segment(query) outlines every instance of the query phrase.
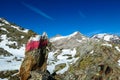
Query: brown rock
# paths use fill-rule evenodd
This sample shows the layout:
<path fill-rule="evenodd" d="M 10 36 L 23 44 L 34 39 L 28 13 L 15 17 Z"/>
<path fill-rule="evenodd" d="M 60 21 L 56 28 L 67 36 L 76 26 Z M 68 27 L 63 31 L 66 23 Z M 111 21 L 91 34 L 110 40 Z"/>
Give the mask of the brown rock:
<path fill-rule="evenodd" d="M 43 46 L 39 45 L 41 46 L 37 49 L 35 49 L 30 51 L 26 51 L 25 53 L 25 57 L 23 62 L 21 66 L 19 71 L 19 75 L 21 80 L 26 80 L 31 79 L 29 78 L 35 75 L 31 75 L 31 72 L 36 71 L 45 73 L 44 72 L 46 71 L 47 67 L 47 56 L 48 58 L 47 52 L 48 54 L 46 47 L 48 46 L 46 45 L 41 45 Z M 47 36 L 45 35 L 43 36 L 41 36 L 40 41 L 39 43 L 42 44 L 44 44 L 45 40 L 47 40 L 45 36 Z M 37 72 L 36 75 L 38 74 Z M 46 42 L 45 44 L 47 44 Z"/>

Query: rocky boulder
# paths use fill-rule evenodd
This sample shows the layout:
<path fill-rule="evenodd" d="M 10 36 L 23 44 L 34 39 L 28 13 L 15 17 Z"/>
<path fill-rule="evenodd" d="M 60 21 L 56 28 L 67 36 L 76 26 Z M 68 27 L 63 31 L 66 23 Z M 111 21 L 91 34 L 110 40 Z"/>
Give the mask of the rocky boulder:
<path fill-rule="evenodd" d="M 20 68 L 19 75 L 21 80 L 53 80 L 52 77 L 51 76 L 47 70 L 47 58 L 48 56 L 47 43 L 48 45 L 47 41 L 48 43 L 47 39 L 47 35 L 44 33 L 43 35 L 38 37 L 37 35 L 36 37 L 36 35 L 29 40 L 27 44 L 28 44 L 26 47 L 25 57 L 23 62 Z M 49 79 L 50 77 L 51 77 L 51 79 Z"/>

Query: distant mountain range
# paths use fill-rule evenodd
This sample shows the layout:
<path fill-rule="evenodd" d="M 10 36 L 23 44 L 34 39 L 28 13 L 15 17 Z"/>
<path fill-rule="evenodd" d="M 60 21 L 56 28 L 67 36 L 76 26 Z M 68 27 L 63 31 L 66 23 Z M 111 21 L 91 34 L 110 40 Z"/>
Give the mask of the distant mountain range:
<path fill-rule="evenodd" d="M 57 73 L 56 78 L 58 80 L 62 80 L 60 79 L 67 80 L 114 80 L 120 80 L 120 37 L 116 35 L 112 34 L 107 34 L 105 33 L 101 34 L 97 34 L 91 37 L 87 37 L 78 31 L 66 36 L 56 36 L 49 39 L 49 40 L 51 43 L 52 44 L 48 47 L 51 48 L 48 55 L 48 64 L 47 68 L 50 73 L 56 72 Z M 31 30 L 22 28 L 23 27 L 18 26 L 15 24 L 9 22 L 3 18 L 0 18 L 0 80 L 4 79 L 5 80 L 12 80 L 10 77 L 17 72 L 18 72 L 18 70 L 24 57 L 25 45 L 30 37 L 34 34 L 37 34 Z M 6 73 L 4 72 L 9 71 Z M 7 74 L 8 72 L 9 74 L 9 75 Z"/>

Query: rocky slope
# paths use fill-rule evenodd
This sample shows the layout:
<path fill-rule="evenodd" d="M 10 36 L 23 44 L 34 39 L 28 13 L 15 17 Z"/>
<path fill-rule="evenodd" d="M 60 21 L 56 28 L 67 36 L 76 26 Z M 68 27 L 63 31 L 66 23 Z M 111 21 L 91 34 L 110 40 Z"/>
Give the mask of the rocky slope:
<path fill-rule="evenodd" d="M 61 78 L 64 80 L 120 80 L 120 62 L 119 64 L 120 56 L 120 45 L 118 44 L 111 44 L 107 42 L 98 42 L 94 40 L 91 40 L 87 42 L 82 44 L 82 45 L 77 47 L 76 50 L 75 56 L 72 58 L 76 58 L 77 59 L 74 63 L 72 62 L 73 63 L 68 62 L 69 67 L 67 69 L 64 73 L 58 73 L 58 75 L 56 75 L 56 79 L 59 80 L 61 80 Z"/>
<path fill-rule="evenodd" d="M 7 77 L 8 79 L 8 75 L 10 78 L 10 75 L 15 73 L 17 69 L 17 72 L 19 68 L 22 60 L 24 56 L 25 45 L 28 40 L 32 34 L 36 34 L 32 31 L 27 29 L 21 28 L 21 27 L 9 22 L 6 20 L 2 18 L 0 18 L 0 78 L 5 78 Z M 6 73 L 7 71 L 7 75 Z"/>
<path fill-rule="evenodd" d="M 49 49 L 47 65 L 47 69 L 51 74 L 54 73 L 55 77 L 56 80 L 62 80 L 60 79 L 67 80 L 120 80 L 120 43 L 120 37 L 115 35 L 109 34 L 99 34 L 95 35 L 91 38 L 89 38 L 77 31 L 70 35 L 66 36 L 58 36 L 54 37 L 49 40 L 51 43 L 47 46 L 49 46 Z M 4 80 L 20 80 L 18 79 L 20 78 L 11 76 L 11 75 L 16 73 L 18 70 L 24 57 L 24 53 L 25 45 L 30 36 L 35 33 L 30 30 L 24 29 L 14 24 L 9 23 L 9 22 L 2 18 L 0 18 L 0 76 L 1 80 L 4 78 Z M 46 75 L 49 74 L 48 72 Z"/>
<path fill-rule="evenodd" d="M 62 45 L 70 45 L 70 48 L 64 49 L 67 47 L 62 46 L 62 48 L 59 48 L 55 51 L 49 53 L 49 56 L 52 56 L 47 59 L 49 59 L 48 62 L 49 62 L 48 69 L 51 72 L 56 72 L 57 74 L 55 78 L 58 80 L 62 80 L 60 79 L 67 80 L 120 80 L 120 44 L 118 44 L 120 39 L 119 40 L 119 36 L 106 34 L 99 34 L 97 35 L 96 35 L 91 38 L 86 38 L 82 41 L 76 46 L 70 43 L 68 44 L 64 44 L 64 43 L 65 40 L 67 41 L 69 38 L 68 36 L 64 38 L 60 38 L 57 41 L 58 41 L 56 44 L 53 40 L 53 45 L 55 45 L 59 46 L 58 43 L 59 41 L 63 41 L 60 43 L 63 43 Z M 56 38 L 51 39 L 56 41 L 56 39 Z M 76 42 L 76 39 L 72 39 L 75 40 Z M 71 47 L 71 46 L 75 46 L 73 47 Z"/>

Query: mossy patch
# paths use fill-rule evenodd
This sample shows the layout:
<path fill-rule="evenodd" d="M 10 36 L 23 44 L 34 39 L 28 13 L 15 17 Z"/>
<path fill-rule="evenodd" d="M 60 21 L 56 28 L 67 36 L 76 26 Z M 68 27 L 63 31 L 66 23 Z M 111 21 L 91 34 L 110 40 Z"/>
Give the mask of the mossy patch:
<path fill-rule="evenodd" d="M 57 64 L 59 65 L 55 66 L 55 72 L 61 70 L 66 67 L 66 64 L 64 63 L 60 63 L 62 64 Z"/>
<path fill-rule="evenodd" d="M 93 63 L 93 59 L 90 55 L 89 57 L 87 57 L 81 60 L 79 64 L 79 68 L 81 69 L 85 69 Z"/>
<path fill-rule="evenodd" d="M 18 70 L 12 70 L 10 71 L 0 71 L 0 78 L 8 78 L 14 74 L 18 72 Z"/>

